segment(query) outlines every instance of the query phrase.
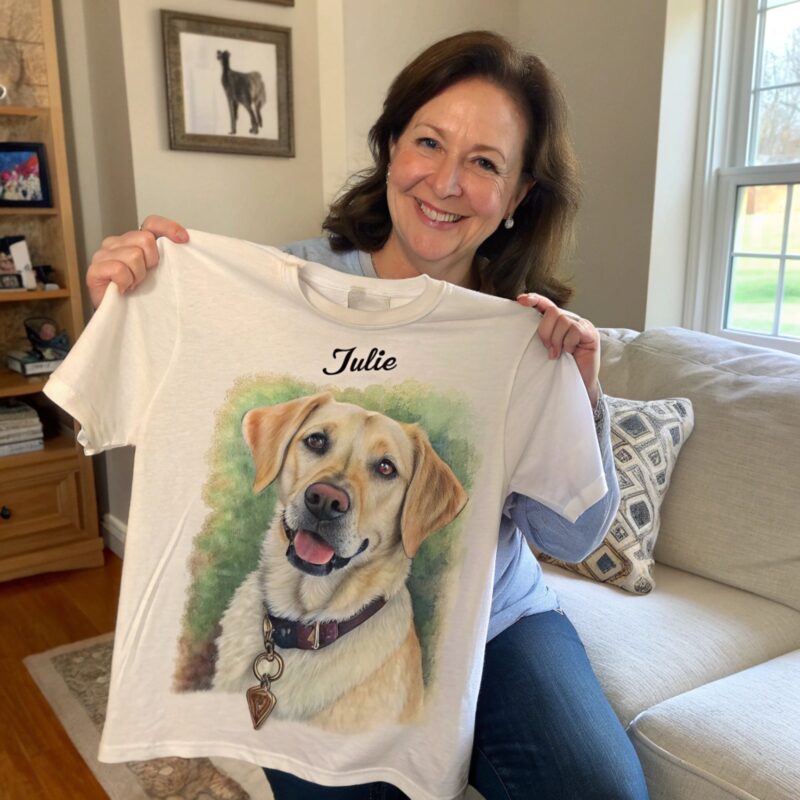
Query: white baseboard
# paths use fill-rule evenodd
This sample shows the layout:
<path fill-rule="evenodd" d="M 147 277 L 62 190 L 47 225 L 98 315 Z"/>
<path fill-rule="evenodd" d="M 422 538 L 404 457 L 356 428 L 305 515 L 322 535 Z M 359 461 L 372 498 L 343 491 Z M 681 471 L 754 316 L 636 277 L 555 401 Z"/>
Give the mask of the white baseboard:
<path fill-rule="evenodd" d="M 101 525 L 105 546 L 121 559 L 124 558 L 124 552 L 127 524 L 111 514 L 104 514 Z"/>

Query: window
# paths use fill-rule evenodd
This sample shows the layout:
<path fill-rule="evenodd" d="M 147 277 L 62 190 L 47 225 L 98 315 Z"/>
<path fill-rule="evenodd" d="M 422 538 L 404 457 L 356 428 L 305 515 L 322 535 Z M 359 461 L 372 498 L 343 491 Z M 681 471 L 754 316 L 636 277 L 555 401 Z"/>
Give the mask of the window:
<path fill-rule="evenodd" d="M 746 342 L 800 353 L 800 0 L 710 0 L 707 24 L 705 81 L 708 136 L 698 166 L 705 179 L 695 196 L 698 212 L 693 233 L 696 266 L 687 288 L 687 325 Z"/>
<path fill-rule="evenodd" d="M 795 193 L 795 184 L 776 184 L 748 185 L 740 184 L 736 189 L 732 247 L 728 256 L 727 292 L 725 296 L 723 330 L 800 339 L 800 187 Z"/>
<path fill-rule="evenodd" d="M 800 161 L 800 4 L 795 0 L 760 0 L 757 15 L 754 67 L 750 97 L 750 121 L 747 165 L 757 165 L 789 163 Z"/>

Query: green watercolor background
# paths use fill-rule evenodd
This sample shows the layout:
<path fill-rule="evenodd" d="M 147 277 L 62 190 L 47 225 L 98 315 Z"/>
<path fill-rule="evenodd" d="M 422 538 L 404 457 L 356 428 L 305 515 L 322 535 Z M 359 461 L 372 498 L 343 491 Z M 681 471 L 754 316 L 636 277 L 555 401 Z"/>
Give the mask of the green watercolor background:
<path fill-rule="evenodd" d="M 275 483 L 257 495 L 253 494 L 254 466 L 241 432 L 241 418 L 251 408 L 274 405 L 329 390 L 337 401 L 350 403 L 384 414 L 400 422 L 417 423 L 425 430 L 434 448 L 453 471 L 469 495 L 479 460 L 468 436 L 474 425 L 470 408 L 464 396 L 456 392 L 444 393 L 412 380 L 393 386 L 374 385 L 361 389 L 320 386 L 283 376 L 256 375 L 238 379 L 217 414 L 215 432 L 208 456 L 209 476 L 202 497 L 211 510 L 195 540 L 191 564 L 192 580 L 189 588 L 176 671 L 176 684 L 184 690 L 207 688 L 202 676 L 209 671 L 196 661 L 208 660 L 209 648 L 217 634 L 217 626 L 238 586 L 258 565 L 262 541 L 271 521 L 276 500 Z M 443 602 L 442 589 L 447 586 L 446 574 L 462 557 L 459 534 L 465 512 L 424 542 L 414 559 L 407 584 L 413 603 L 415 625 L 423 653 L 423 675 L 426 685 L 433 679 L 435 638 Z"/>

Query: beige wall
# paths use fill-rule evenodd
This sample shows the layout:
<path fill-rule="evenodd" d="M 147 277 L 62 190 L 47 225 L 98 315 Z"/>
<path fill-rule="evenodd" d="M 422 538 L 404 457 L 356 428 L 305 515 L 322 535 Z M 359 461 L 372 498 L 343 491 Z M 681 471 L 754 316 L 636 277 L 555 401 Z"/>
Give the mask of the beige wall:
<path fill-rule="evenodd" d="M 83 0 L 61 0 L 55 4 L 57 34 L 71 45 L 60 50 L 60 63 L 72 191 L 76 222 L 76 236 L 80 261 L 85 262 L 105 235 L 136 225 L 137 216 L 127 99 L 120 45 L 119 9 L 115 3 L 104 3 L 94 7 L 88 15 Z M 87 318 L 90 312 L 87 294 L 83 299 Z"/>
<path fill-rule="evenodd" d="M 553 69 L 562 83 L 570 109 L 575 145 L 581 163 L 585 197 L 578 219 L 578 247 L 569 268 L 577 291 L 571 308 L 600 326 L 619 326 L 637 329 L 681 323 L 690 208 L 691 179 L 694 160 L 705 0 L 539 0 L 521 3 L 517 43 L 538 53 Z"/>
<path fill-rule="evenodd" d="M 575 143 L 582 168 L 585 196 L 579 218 L 578 247 L 572 270 L 577 291 L 572 308 L 598 325 L 644 327 L 655 183 L 662 64 L 667 0 L 634 1 L 630 0 L 538 0 L 521 4 L 520 43 L 530 47 L 552 67 L 562 83 L 571 111 Z"/>
<path fill-rule="evenodd" d="M 60 49 L 60 66 L 73 206 L 76 224 L 76 240 L 79 262 L 85 264 L 106 234 L 135 227 L 137 218 L 127 101 L 121 52 L 119 11 L 116 3 L 108 2 L 92 5 L 88 14 L 83 0 L 61 0 L 55 4 L 57 35 L 67 46 Z M 126 519 L 130 496 L 133 457 L 131 449 L 115 449 L 95 459 L 98 499 L 101 512 L 114 510 Z M 84 287 L 84 308 L 86 317 L 90 316 L 90 304 Z M 106 528 L 110 521 L 103 519 Z"/>

